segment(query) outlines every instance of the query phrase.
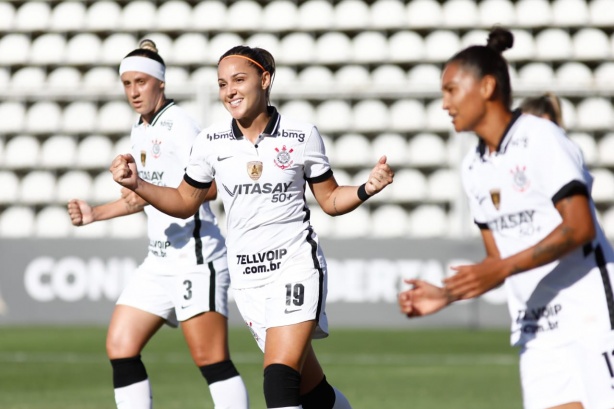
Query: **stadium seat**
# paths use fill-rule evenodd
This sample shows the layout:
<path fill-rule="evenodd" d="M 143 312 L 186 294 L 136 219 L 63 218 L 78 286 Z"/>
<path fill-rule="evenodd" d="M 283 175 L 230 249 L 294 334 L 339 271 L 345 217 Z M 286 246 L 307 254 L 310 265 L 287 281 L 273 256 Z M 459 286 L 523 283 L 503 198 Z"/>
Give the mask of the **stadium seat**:
<path fill-rule="evenodd" d="M 353 181 L 353 178 L 349 175 L 347 171 L 337 168 L 333 168 L 334 176 L 339 186 L 345 186 L 352 185 Z M 333 145 L 329 145 L 327 146 L 331 146 Z"/>
<path fill-rule="evenodd" d="M 31 237 L 34 229 L 35 216 L 34 211 L 30 206 L 10 206 L 0 214 L 0 237 L 11 238 L 27 238 Z"/>
<path fill-rule="evenodd" d="M 54 133 L 60 130 L 62 110 L 56 102 L 50 101 L 39 101 L 30 106 L 26 115 L 25 129 L 27 132 L 38 133 Z"/>
<path fill-rule="evenodd" d="M 171 0 L 163 2 L 158 6 L 155 18 L 155 24 L 156 30 L 167 31 L 181 31 L 186 30 L 186 28 L 190 26 L 192 9 L 188 3 L 180 0 Z"/>
<path fill-rule="evenodd" d="M 19 202 L 26 204 L 36 204 L 49 203 L 54 200 L 56 183 L 54 174 L 50 171 L 34 170 L 25 175 L 21 181 L 19 193 Z"/>
<path fill-rule="evenodd" d="M 572 129 L 576 126 L 577 120 L 576 108 L 572 102 L 568 99 L 564 97 L 560 97 L 562 116 L 564 120 L 567 129 Z"/>
<path fill-rule="evenodd" d="M 460 175 L 454 170 L 442 168 L 443 169 L 438 169 L 428 177 L 428 183 L 427 198 L 432 201 L 439 202 L 452 202 L 462 195 Z"/>
<path fill-rule="evenodd" d="M 376 160 L 365 164 L 366 168 L 364 168 L 352 176 L 351 186 L 359 186 L 368 181 L 370 175 L 373 168 L 379 160 L 380 158 L 378 156 Z M 391 189 L 387 187 L 374 196 L 370 199 L 370 203 L 389 203 L 392 199 L 392 193 Z"/>
<path fill-rule="evenodd" d="M 375 137 L 372 142 L 371 151 L 371 156 L 370 160 L 374 165 L 382 155 L 386 155 L 387 159 L 387 163 L 391 166 L 405 166 L 407 163 L 407 158 L 408 144 L 406 138 L 402 135 L 398 133 L 382 133 Z"/>
<path fill-rule="evenodd" d="M 611 103 L 608 98 L 598 97 L 590 97 L 581 101 L 576 108 L 578 122 L 577 123 L 578 127 L 582 129 L 601 129 L 610 130 L 614 124 L 614 114 Z"/>
<path fill-rule="evenodd" d="M 353 120 L 352 120 L 354 128 L 357 132 L 377 132 L 387 128 L 389 121 L 389 114 L 388 109 L 385 103 L 378 99 L 363 99 L 356 103 L 353 108 Z"/>
<path fill-rule="evenodd" d="M 4 150 L 4 167 L 11 169 L 36 168 L 39 162 L 40 148 L 38 139 L 30 135 L 17 135 L 7 141 Z"/>
<path fill-rule="evenodd" d="M 341 132 L 346 131 L 351 128 L 352 109 L 349 103 L 345 100 L 333 99 L 329 99 L 319 104 L 316 108 L 316 116 L 317 120 L 316 125 L 324 132 Z"/>
<path fill-rule="evenodd" d="M 289 87 L 293 88 L 297 86 L 297 76 L 296 72 L 293 67 L 287 66 L 277 66 L 275 71 L 275 75 L 273 81 L 273 86 L 277 89 L 285 90 Z"/>
<path fill-rule="evenodd" d="M 155 43 L 160 55 L 164 58 L 168 55 L 172 53 L 173 45 L 173 41 L 169 35 L 165 33 L 158 31 L 153 31 L 145 34 L 142 38 L 147 38 L 151 40 Z M 139 45 L 136 43 L 134 48 Z"/>
<path fill-rule="evenodd" d="M 536 51 L 536 58 L 542 60 L 566 60 L 572 58 L 572 44 L 570 35 L 564 30 L 557 28 L 548 28 L 538 33 L 535 37 Z"/>
<path fill-rule="evenodd" d="M 353 238 L 364 237 L 370 234 L 370 227 L 371 227 L 369 211 L 363 206 L 357 208 L 351 212 L 331 219 L 333 226 L 332 236 L 336 238 Z"/>
<path fill-rule="evenodd" d="M 280 54 L 278 59 L 280 63 L 287 64 L 304 64 L 312 62 L 315 54 L 315 40 L 310 34 L 303 32 L 292 32 L 283 37 L 280 42 Z"/>
<path fill-rule="evenodd" d="M 156 29 L 155 25 L 156 23 L 156 7 L 155 3 L 141 0 L 126 3 L 122 11 L 120 22 L 120 28 L 124 31 L 139 31 Z"/>
<path fill-rule="evenodd" d="M 425 56 L 426 60 L 437 62 L 441 62 L 446 61 L 457 52 L 458 52 L 461 46 L 460 41 L 456 33 L 446 30 L 435 30 L 426 35 L 425 41 Z"/>
<path fill-rule="evenodd" d="M 610 86 L 614 83 L 614 62 L 603 62 L 593 70 L 593 75 L 596 86 L 600 88 Z"/>
<path fill-rule="evenodd" d="M 117 66 L 128 53 L 137 48 L 138 44 L 137 40 L 133 35 L 125 33 L 113 33 L 103 41 L 101 55 L 101 63 L 110 64 Z"/>
<path fill-rule="evenodd" d="M 0 39 L 0 65 L 18 65 L 27 63 L 30 53 L 30 48 L 31 46 L 29 37 L 23 34 L 16 34 L 10 33 L 2 36 Z"/>
<path fill-rule="evenodd" d="M 73 199 L 78 199 L 86 201 L 89 201 L 92 195 L 92 179 L 86 171 L 77 170 L 73 170 L 63 174 L 63 175 L 58 178 L 57 183 L 56 200 L 60 203 L 66 203 Z"/>
<path fill-rule="evenodd" d="M 111 141 L 108 137 L 100 135 L 89 135 L 80 142 L 77 149 L 76 164 L 78 168 L 87 169 L 91 169 L 108 168 L 113 158 L 113 145 Z"/>
<path fill-rule="evenodd" d="M 77 238 L 84 238 L 88 239 L 95 238 L 105 238 L 109 236 L 109 230 L 110 226 L 109 223 L 103 222 L 96 222 L 84 226 L 72 227 L 70 231 L 70 236 Z"/>
<path fill-rule="evenodd" d="M 580 132 L 573 132 L 568 135 L 570 139 L 576 143 L 581 149 L 583 153 L 583 156 L 587 165 L 592 166 L 597 163 L 598 157 L 598 153 L 597 144 L 594 137 L 588 133 Z"/>
<path fill-rule="evenodd" d="M 64 132 L 71 133 L 87 133 L 92 132 L 96 129 L 97 108 L 95 103 L 84 101 L 77 101 L 71 103 L 64 108 L 61 127 Z"/>
<path fill-rule="evenodd" d="M 471 0 L 449 0 L 442 4 L 443 23 L 444 27 L 458 28 L 459 27 L 476 27 L 479 23 L 479 17 L 478 8 L 476 2 Z"/>
<path fill-rule="evenodd" d="M 254 0 L 240 0 L 228 5 L 226 27 L 230 32 L 253 31 L 259 31 L 262 27 L 262 9 L 259 3 Z"/>
<path fill-rule="evenodd" d="M 610 56 L 610 42 L 604 31 L 594 28 L 582 28 L 574 36 L 572 41 L 573 45 L 573 55 L 575 59 L 586 60 L 603 60 Z"/>
<path fill-rule="evenodd" d="M 342 0 L 336 4 L 334 11 L 334 28 L 342 31 L 351 30 L 364 29 L 369 26 L 370 20 L 370 10 L 368 5 L 366 2 L 351 0 Z"/>
<path fill-rule="evenodd" d="M 0 31 L 6 32 L 10 31 L 13 27 L 15 19 L 15 8 L 12 3 L 6 2 L 2 2 L 0 5 Z"/>
<path fill-rule="evenodd" d="M 324 30 L 329 30 L 334 24 L 334 19 L 335 15 L 332 3 L 326 0 L 313 0 L 311 1 L 306 1 L 299 6 L 299 14 L 298 27 L 301 31 Z"/>
<path fill-rule="evenodd" d="M 371 78 L 368 69 L 363 65 L 353 64 L 349 64 L 341 67 L 335 74 L 335 85 L 346 91 L 360 91 L 365 89 L 370 83 Z"/>
<path fill-rule="evenodd" d="M 407 19 L 406 8 L 403 2 L 399 0 L 377 0 L 371 4 L 370 13 L 370 21 L 369 25 L 372 29 L 397 30 L 405 27 L 407 23 Z"/>
<path fill-rule="evenodd" d="M 226 25 L 226 18 L 227 10 L 226 6 L 223 2 L 215 0 L 210 0 L 206 1 L 200 2 L 193 7 L 190 28 L 198 32 L 202 32 L 218 30 L 223 30 Z"/>
<path fill-rule="evenodd" d="M 68 237 L 73 230 L 73 227 L 68 213 L 65 207 L 55 206 L 45 206 L 36 216 L 34 227 L 34 234 L 36 237 L 47 238 L 59 238 Z"/>
<path fill-rule="evenodd" d="M 356 133 L 347 133 L 338 137 L 335 142 L 335 165 L 340 166 L 363 166 L 370 165 L 371 159 L 371 148 L 368 139 L 363 135 Z"/>
<path fill-rule="evenodd" d="M 97 64 L 100 59 L 101 47 L 101 41 L 99 37 L 91 33 L 80 33 L 69 40 L 66 47 L 66 54 L 65 61 L 69 64 L 73 65 L 85 64 L 92 65 Z"/>
<path fill-rule="evenodd" d="M 311 190 L 307 189 L 309 195 L 312 200 L 308 200 L 308 203 L 310 214 L 309 220 L 314 230 L 319 237 L 328 237 L 332 236 L 333 224 L 331 223 L 332 217 L 324 212 L 317 203 L 311 194 Z"/>
<path fill-rule="evenodd" d="M 0 102 L 0 118 L 4 118 L 0 123 L 0 133 L 13 133 L 20 132 L 24 128 L 26 113 L 26 109 L 24 103 L 13 101 L 6 101 L 4 102 Z"/>
<path fill-rule="evenodd" d="M 442 71 L 439 67 L 433 64 L 418 64 L 408 71 L 408 79 L 410 88 L 416 90 L 426 90 L 439 91 Z"/>
<path fill-rule="evenodd" d="M 588 24 L 589 20 L 589 11 L 587 3 L 585 0 L 554 0 L 551 5 L 552 11 L 552 25 L 564 27 L 568 26 L 584 26 Z"/>
<path fill-rule="evenodd" d="M 438 135 L 430 133 L 419 133 L 411 138 L 408 143 L 408 164 L 415 167 L 427 166 L 428 167 L 436 167 L 445 165 L 447 160 L 447 150 L 445 142 Z"/>
<path fill-rule="evenodd" d="M 474 29 L 476 30 L 471 30 L 461 37 L 461 48 L 464 48 L 475 45 L 479 45 L 481 46 L 486 45 L 489 34 L 489 32 L 485 30 L 479 29 Z"/>
<path fill-rule="evenodd" d="M 262 14 L 262 28 L 268 31 L 278 32 L 283 31 L 291 31 L 296 29 L 299 23 L 299 14 L 297 6 L 294 2 L 287 0 L 277 0 L 279 1 L 270 2 L 263 7 Z"/>
<path fill-rule="evenodd" d="M 93 179 L 91 199 L 93 205 L 105 203 L 119 199 L 121 196 L 121 186 L 114 181 L 111 174 L 107 169 L 97 174 Z"/>
<path fill-rule="evenodd" d="M 610 132 L 612 133 L 608 133 L 601 138 L 598 143 L 598 163 L 603 166 L 607 166 L 610 167 L 614 166 L 614 133 Z"/>
<path fill-rule="evenodd" d="M 86 13 L 86 9 L 84 4 L 80 2 L 61 2 L 54 7 L 51 16 L 49 28 L 54 31 L 64 32 L 69 31 L 79 31 L 83 29 Z"/>
<path fill-rule="evenodd" d="M 397 89 L 406 86 L 408 82 L 407 74 L 399 65 L 391 64 L 380 64 L 371 73 L 371 84 L 377 89 Z"/>
<path fill-rule="evenodd" d="M 57 90 L 76 90 L 81 89 L 81 73 L 77 68 L 68 66 L 60 66 L 49 73 L 47 77 L 47 86 L 52 89 Z"/>
<path fill-rule="evenodd" d="M 404 168 L 395 172 L 394 182 L 390 185 L 392 199 L 396 202 L 404 203 L 413 202 L 420 202 L 426 199 L 427 191 L 427 183 L 426 178 L 423 173 L 418 170 L 411 168 Z M 409 165 L 413 166 L 415 165 L 409 161 Z"/>
<path fill-rule="evenodd" d="M 518 79 L 525 87 L 534 87 L 537 89 L 544 87 L 549 87 L 554 81 L 555 77 L 553 68 L 550 64 L 542 62 L 531 62 L 521 67 L 518 71 Z"/>
<path fill-rule="evenodd" d="M 10 81 L 11 88 L 17 90 L 39 90 L 44 86 L 46 78 L 45 70 L 42 67 L 26 66 L 15 71 Z"/>
<path fill-rule="evenodd" d="M 425 109 L 427 116 L 427 129 L 435 131 L 452 131 L 452 126 L 451 119 L 448 113 L 442 108 L 443 104 L 442 99 L 435 99 L 426 105 Z"/>
<path fill-rule="evenodd" d="M 511 0 L 484 0 L 479 3 L 479 18 L 480 26 L 489 28 L 498 25 L 509 27 L 516 25 L 516 15 L 514 5 Z"/>
<path fill-rule="evenodd" d="M 533 35 L 528 30 L 516 29 L 511 29 L 514 36 L 514 46 L 510 49 L 505 51 L 504 56 L 509 61 L 530 60 L 534 58 L 536 46 Z"/>
<path fill-rule="evenodd" d="M 522 27 L 530 27 L 547 26 L 551 24 L 552 18 L 552 12 L 550 4 L 547 0 L 519 0 L 516 4 L 516 23 Z"/>
<path fill-rule="evenodd" d="M 29 61 L 33 64 L 44 64 L 46 65 L 59 64 L 63 62 L 66 45 L 65 39 L 63 35 L 55 33 L 47 33 L 35 38 L 32 42 Z"/>
<path fill-rule="evenodd" d="M 180 66 L 167 66 L 165 74 L 165 80 L 167 84 L 171 90 L 177 87 L 187 86 L 191 86 L 190 79 L 190 74 L 188 73 L 188 69 Z"/>
<path fill-rule="evenodd" d="M 423 129 L 426 124 L 426 113 L 423 105 L 419 100 L 413 99 L 398 99 L 389 107 L 390 115 L 390 122 L 389 129 L 396 131 L 417 131 Z"/>
<path fill-rule="evenodd" d="M 443 23 L 443 14 L 441 6 L 437 0 L 415 0 L 408 3 L 407 8 L 408 24 L 410 28 L 422 28 L 431 29 L 437 27 L 441 27 Z"/>
<path fill-rule="evenodd" d="M 614 15 L 611 11 L 612 4 L 610 0 L 591 0 L 589 3 L 589 18 L 591 26 L 602 26 L 606 27 L 614 25 Z"/>
<path fill-rule="evenodd" d="M 14 172 L 5 170 L 0 170 L 0 186 L 2 186 L 2 189 L 0 189 L 0 204 L 9 204 L 17 202 L 18 198 L 19 188 L 19 180 L 17 176 Z"/>
<path fill-rule="evenodd" d="M 4 87 L 9 88 L 9 85 L 11 81 L 11 77 L 9 69 L 5 67 L 0 67 L 0 87 Z"/>
<path fill-rule="evenodd" d="M 448 218 L 446 213 L 440 206 L 427 204 L 417 206 L 410 214 L 409 219 L 409 232 L 411 236 L 420 237 L 445 237 L 448 233 Z"/>
<path fill-rule="evenodd" d="M 556 70 L 556 80 L 559 86 L 572 86 L 577 87 L 580 89 L 585 89 L 592 86 L 594 82 L 592 72 L 588 66 L 579 62 L 572 61 L 563 64 Z"/>
<path fill-rule="evenodd" d="M 84 87 L 93 92 L 99 90 L 108 90 L 114 87 L 120 92 L 123 90 L 119 75 L 116 69 L 109 67 L 94 67 L 83 74 L 82 81 Z"/>
<path fill-rule="evenodd" d="M 594 180 L 593 182 L 592 195 L 593 200 L 597 203 L 611 203 L 614 196 L 614 176 L 610 170 L 603 168 L 597 168 L 591 170 Z"/>
<path fill-rule="evenodd" d="M 14 27 L 20 31 L 45 31 L 49 25 L 51 13 L 50 3 L 44 2 L 23 2 L 17 10 L 15 17 L 15 22 Z"/>
<path fill-rule="evenodd" d="M 373 31 L 364 31 L 355 36 L 352 41 L 352 61 L 359 64 L 370 63 L 380 63 L 389 59 L 388 48 L 388 40 L 384 34 Z"/>
<path fill-rule="evenodd" d="M 408 214 L 401 206 L 389 204 L 378 207 L 378 208 L 371 212 L 371 226 L 370 230 L 372 235 L 379 238 L 388 238 L 403 237 L 407 235 L 408 231 Z"/>
<path fill-rule="evenodd" d="M 131 127 L 135 122 L 138 116 L 137 114 L 133 112 L 127 102 L 119 101 L 111 101 L 106 103 L 99 109 L 96 127 L 99 132 L 105 133 L 124 132 L 129 131 Z"/>
<path fill-rule="evenodd" d="M 146 229 L 147 223 L 145 213 L 141 212 L 130 215 L 109 220 L 109 236 L 115 238 L 137 238 L 146 237 L 147 233 Z"/>
<path fill-rule="evenodd" d="M 234 33 L 229 33 L 224 32 L 215 35 L 214 37 L 210 38 L 208 56 L 206 62 L 217 65 L 219 58 L 227 51 L 233 47 L 237 45 L 243 44 L 243 40 L 238 34 Z"/>
<path fill-rule="evenodd" d="M 250 36 L 245 42 L 245 44 L 251 47 L 257 47 L 262 48 L 270 52 L 274 57 L 280 54 L 281 45 L 277 36 L 271 33 L 265 33 L 259 32 Z"/>
<path fill-rule="evenodd" d="M 315 51 L 314 57 L 318 63 L 329 64 L 344 64 L 351 60 L 352 56 L 352 43 L 349 37 L 345 34 L 341 32 L 326 32 L 316 40 Z"/>
<path fill-rule="evenodd" d="M 117 140 L 113 146 L 111 153 L 111 161 L 117 155 L 131 152 L 132 147 L 132 143 L 129 135 L 127 135 Z"/>
<path fill-rule="evenodd" d="M 114 1 L 108 1 L 104 0 L 94 2 L 88 7 L 85 19 L 85 29 L 90 32 L 101 31 L 107 31 L 112 32 L 116 30 L 119 26 L 122 11 L 118 3 Z"/>
<path fill-rule="evenodd" d="M 306 67 L 297 74 L 297 80 L 300 85 L 308 89 L 316 88 L 320 88 L 326 89 L 334 86 L 335 82 L 334 76 L 330 69 L 324 66 L 318 65 L 312 65 Z"/>
<path fill-rule="evenodd" d="M 285 116 L 291 118 L 297 119 L 303 121 L 314 123 L 316 118 L 315 110 L 312 104 L 305 100 L 298 99 L 294 99 L 284 103 L 280 108 L 280 112 Z"/>
<path fill-rule="evenodd" d="M 388 38 L 388 51 L 391 62 L 397 62 L 395 63 L 420 61 L 425 57 L 425 46 L 423 38 L 418 33 L 411 31 L 397 31 Z"/>
<path fill-rule="evenodd" d="M 76 138 L 65 135 L 53 135 L 42 143 L 40 153 L 40 165 L 45 168 L 69 168 L 73 166 L 76 160 L 77 154 L 77 147 Z"/>

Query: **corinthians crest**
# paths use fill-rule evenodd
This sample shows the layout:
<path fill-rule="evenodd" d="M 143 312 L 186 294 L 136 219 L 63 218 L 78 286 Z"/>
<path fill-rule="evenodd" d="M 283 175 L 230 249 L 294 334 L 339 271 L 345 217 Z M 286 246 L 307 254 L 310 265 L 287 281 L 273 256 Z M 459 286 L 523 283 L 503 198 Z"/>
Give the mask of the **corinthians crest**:
<path fill-rule="evenodd" d="M 491 188 L 490 193 L 491 200 L 496 210 L 500 209 L 501 198 L 501 194 L 500 189 L 492 189 Z"/>
<path fill-rule="evenodd" d="M 527 177 L 526 172 L 526 166 L 517 166 L 509 172 L 513 175 L 513 187 L 520 192 L 526 191 L 530 187 L 530 182 Z"/>
<path fill-rule="evenodd" d="M 247 172 L 250 178 L 255 181 L 257 180 L 261 177 L 263 169 L 263 163 L 260 161 L 251 161 L 247 163 Z"/>
<path fill-rule="evenodd" d="M 152 140 L 152 153 L 154 158 L 156 158 L 160 157 L 161 153 L 161 145 L 162 141 L 155 139 L 156 140 Z"/>
<path fill-rule="evenodd" d="M 274 160 L 275 165 L 279 167 L 279 168 L 283 170 L 289 167 L 294 163 L 290 155 L 293 151 L 293 149 L 288 150 L 284 144 L 282 149 L 275 148 L 275 151 L 278 152 L 276 157 Z"/>

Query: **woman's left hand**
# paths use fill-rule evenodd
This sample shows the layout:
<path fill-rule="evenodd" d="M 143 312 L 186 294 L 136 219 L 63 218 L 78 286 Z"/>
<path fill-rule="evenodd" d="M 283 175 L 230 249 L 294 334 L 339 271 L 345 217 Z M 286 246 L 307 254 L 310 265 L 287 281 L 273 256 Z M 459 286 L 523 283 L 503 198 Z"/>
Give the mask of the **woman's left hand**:
<path fill-rule="evenodd" d="M 469 299 L 479 296 L 503 283 L 508 274 L 504 264 L 501 259 L 493 257 L 488 257 L 478 264 L 451 267 L 452 270 L 456 271 L 456 274 L 448 278 L 444 279 L 444 287 L 448 294 L 455 299 Z"/>
<path fill-rule="evenodd" d="M 394 173 L 388 164 L 386 156 L 382 156 L 379 160 L 377 165 L 373 169 L 370 174 L 367 182 L 365 186 L 366 193 L 371 196 L 379 192 L 385 188 L 385 187 L 393 182 Z"/>

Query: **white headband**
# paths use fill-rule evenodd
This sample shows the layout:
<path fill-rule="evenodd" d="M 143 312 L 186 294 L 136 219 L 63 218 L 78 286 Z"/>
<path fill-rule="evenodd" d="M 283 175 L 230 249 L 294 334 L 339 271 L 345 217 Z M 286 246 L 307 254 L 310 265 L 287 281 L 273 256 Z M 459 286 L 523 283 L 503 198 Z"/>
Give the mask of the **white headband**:
<path fill-rule="evenodd" d="M 165 69 L 164 65 L 150 58 L 138 56 L 134 56 L 123 59 L 119 68 L 120 77 L 124 72 L 131 71 L 138 71 L 152 76 L 164 82 L 165 80 Z"/>

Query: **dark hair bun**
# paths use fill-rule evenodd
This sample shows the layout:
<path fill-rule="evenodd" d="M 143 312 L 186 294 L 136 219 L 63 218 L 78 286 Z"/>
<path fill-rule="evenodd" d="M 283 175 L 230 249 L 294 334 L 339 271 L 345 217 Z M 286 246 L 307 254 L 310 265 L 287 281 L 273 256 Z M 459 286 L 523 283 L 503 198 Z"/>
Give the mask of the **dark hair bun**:
<path fill-rule="evenodd" d="M 501 28 L 497 27 L 492 30 L 489 34 L 487 42 L 487 46 L 492 49 L 499 53 L 511 48 L 514 42 L 514 37 L 512 33 L 508 30 Z"/>
<path fill-rule="evenodd" d="M 152 40 L 148 39 L 143 39 L 139 44 L 139 48 L 149 50 L 155 53 L 158 53 L 158 50 L 155 43 Z"/>

